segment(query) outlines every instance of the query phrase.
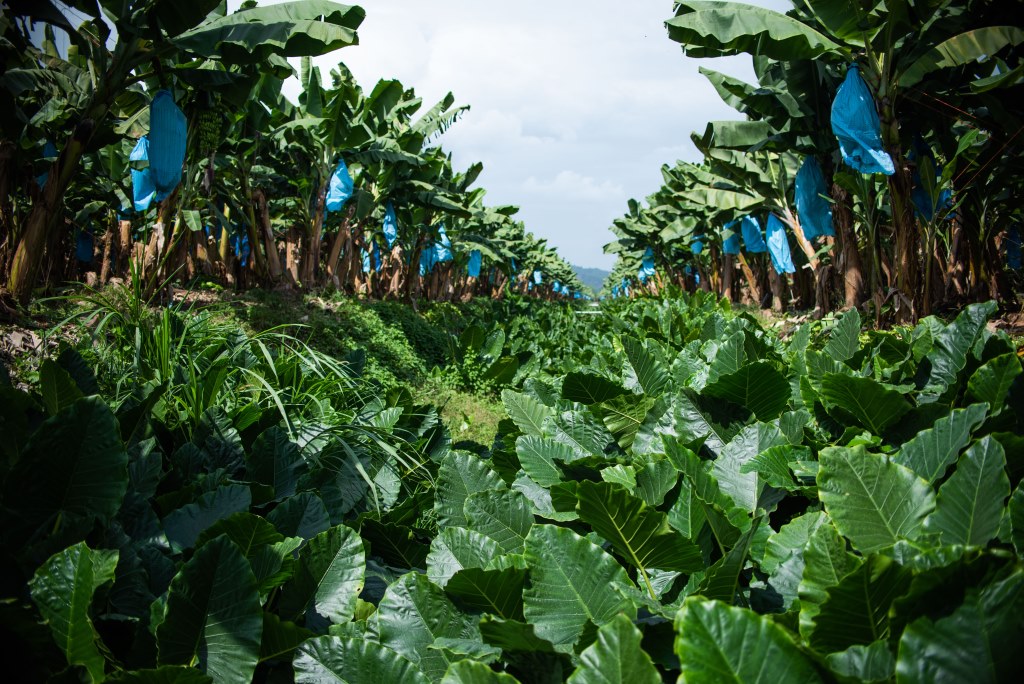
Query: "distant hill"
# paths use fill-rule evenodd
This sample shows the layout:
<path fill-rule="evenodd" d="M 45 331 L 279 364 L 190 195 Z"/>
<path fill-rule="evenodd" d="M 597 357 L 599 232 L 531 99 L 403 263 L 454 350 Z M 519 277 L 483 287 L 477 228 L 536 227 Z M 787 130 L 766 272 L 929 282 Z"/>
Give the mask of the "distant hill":
<path fill-rule="evenodd" d="M 611 272 L 597 268 L 591 268 L 574 265 L 572 267 L 580 281 L 592 289 L 595 294 L 599 293 L 603 286 L 604 281 Z"/>

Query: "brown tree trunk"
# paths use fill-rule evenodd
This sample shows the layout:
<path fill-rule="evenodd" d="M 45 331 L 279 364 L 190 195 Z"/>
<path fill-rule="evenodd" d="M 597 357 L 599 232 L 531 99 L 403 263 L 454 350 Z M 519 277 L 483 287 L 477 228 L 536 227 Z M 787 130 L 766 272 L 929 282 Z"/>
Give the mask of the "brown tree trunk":
<path fill-rule="evenodd" d="M 833 217 L 840 249 L 840 263 L 839 272 L 843 280 L 844 292 L 844 309 L 857 308 L 864 302 L 864 279 L 861 259 L 853 227 L 852 200 L 849 193 L 837 183 L 833 183 L 831 194 L 834 201 L 833 208 Z"/>
<path fill-rule="evenodd" d="M 762 300 L 761 290 L 752 270 L 742 253 L 738 253 L 737 258 L 747 280 L 755 306 L 759 307 Z"/>

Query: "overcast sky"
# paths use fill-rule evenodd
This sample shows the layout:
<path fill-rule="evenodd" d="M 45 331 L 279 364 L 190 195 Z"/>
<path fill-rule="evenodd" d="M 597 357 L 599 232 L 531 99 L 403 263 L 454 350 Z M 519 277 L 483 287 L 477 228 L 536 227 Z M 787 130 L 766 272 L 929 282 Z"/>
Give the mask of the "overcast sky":
<path fill-rule="evenodd" d="M 642 198 L 660 187 L 660 165 L 680 159 L 696 161 L 701 158 L 688 136 L 694 129 L 702 132 L 707 120 L 740 118 L 717 95 L 698 69 L 701 64 L 753 81 L 749 58 L 698 60 L 683 57 L 679 44 L 669 40 L 662 22 L 672 16 L 673 0 L 522 0 L 500 3 L 489 0 L 360 0 L 367 16 L 358 31 L 360 44 L 316 59 L 326 77 L 338 60 L 347 64 L 367 93 L 380 78 L 396 78 L 424 99 L 424 111 L 451 90 L 459 104 L 470 104 L 471 110 L 439 140 L 460 170 L 479 160 L 485 165 L 477 184 L 488 189 L 487 204 L 516 204 L 528 230 L 550 241 L 568 261 L 583 266 L 610 268 L 615 259 L 601 250 L 614 236 L 607 230 L 613 219 L 625 213 L 628 197 Z M 773 9 L 789 8 L 789 0 L 747 0 Z M 298 95 L 297 81 L 289 94 Z"/>

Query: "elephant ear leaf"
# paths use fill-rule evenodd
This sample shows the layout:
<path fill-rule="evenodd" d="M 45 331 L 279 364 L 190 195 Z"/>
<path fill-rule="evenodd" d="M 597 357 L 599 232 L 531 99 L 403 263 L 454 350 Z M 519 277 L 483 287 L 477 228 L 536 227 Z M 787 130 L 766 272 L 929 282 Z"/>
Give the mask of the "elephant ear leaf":
<path fill-rule="evenodd" d="M 937 532 L 944 544 L 958 544 L 968 546 L 984 546 L 998 533 L 1005 506 L 1005 500 L 1010 494 L 1010 482 L 1006 472 L 1006 460 L 1003 448 L 1000 443 L 989 435 L 977 442 L 960 457 L 956 469 L 946 482 L 939 488 L 935 511 L 925 520 L 925 527 L 930 532 Z"/>
<path fill-rule="evenodd" d="M 29 585 L 31 595 L 45 621 L 49 625 L 54 638 L 70 665 L 83 665 L 94 681 L 103 681 L 105 660 L 97 645 L 99 637 L 89 616 L 89 610 L 95 590 L 105 583 L 113 581 L 119 553 L 115 550 L 92 550 L 82 541 L 54 555 L 37 570 Z"/>
<path fill-rule="evenodd" d="M 156 631 L 159 663 L 163 665 L 190 665 L 197 662 L 200 669 L 219 682 L 250 682 L 258 661 L 263 626 L 262 609 L 255 577 L 248 561 L 235 544 L 225 534 L 200 547 L 171 582 L 163 619 Z"/>
<path fill-rule="evenodd" d="M 350 684 L 381 684 L 385 682 L 407 682 L 411 684 L 427 684 L 430 680 L 410 661 L 393 650 L 371 641 L 355 638 L 344 638 L 332 636 L 323 636 L 305 641 L 297 650 L 293 663 L 296 683 L 301 684 L 327 682 L 346 682 Z"/>
<path fill-rule="evenodd" d="M 662 680 L 649 656 L 641 647 L 641 633 L 628 618 L 620 614 L 604 625 L 597 631 L 597 639 L 580 654 L 580 664 L 568 680 L 568 684 L 585 684 L 589 682 L 604 682 L 608 684 L 658 684 Z"/>

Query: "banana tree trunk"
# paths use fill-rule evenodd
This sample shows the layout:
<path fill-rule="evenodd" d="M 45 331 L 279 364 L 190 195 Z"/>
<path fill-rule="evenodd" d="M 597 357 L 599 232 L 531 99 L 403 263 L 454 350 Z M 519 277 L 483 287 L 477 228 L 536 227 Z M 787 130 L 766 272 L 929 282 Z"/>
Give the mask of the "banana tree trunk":
<path fill-rule="evenodd" d="M 853 226 L 852 201 L 849 192 L 834 181 L 830 190 L 833 201 L 833 217 L 840 249 L 841 258 L 839 272 L 843 281 L 844 295 L 844 309 L 858 308 L 864 301 L 864 281 L 861 259 Z"/>
<path fill-rule="evenodd" d="M 283 272 L 270 217 L 267 199 L 262 190 L 257 189 L 252 194 L 252 200 L 255 205 L 256 216 L 254 220 L 259 223 L 266 263 L 266 269 L 272 284 L 277 284 L 282 280 Z M 254 248 L 257 243 L 253 241 Z"/>
<path fill-rule="evenodd" d="M 751 268 L 741 251 L 736 256 L 747 280 L 753 298 L 757 306 L 760 307 L 762 299 L 761 289 L 757 280 Z"/>

